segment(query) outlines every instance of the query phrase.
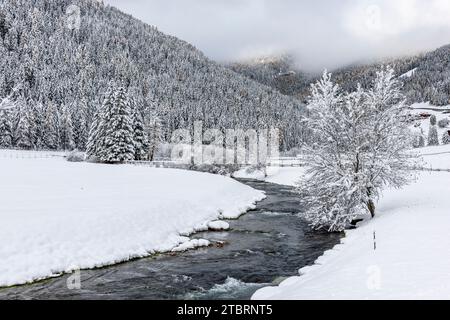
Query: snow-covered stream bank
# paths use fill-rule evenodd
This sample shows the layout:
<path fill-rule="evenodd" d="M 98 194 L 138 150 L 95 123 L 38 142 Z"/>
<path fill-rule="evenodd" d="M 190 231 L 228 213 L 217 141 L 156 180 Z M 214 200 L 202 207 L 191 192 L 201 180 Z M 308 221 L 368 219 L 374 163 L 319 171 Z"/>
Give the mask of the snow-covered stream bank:
<path fill-rule="evenodd" d="M 297 218 L 296 213 L 300 210 L 297 196 L 292 193 L 292 188 L 263 182 L 251 181 L 242 181 L 247 185 L 266 192 L 267 198 L 257 204 L 256 208 L 236 220 L 228 221 L 231 229 L 224 231 L 204 232 L 193 235 L 194 239 L 206 239 L 215 245 L 181 253 L 156 255 L 148 258 L 134 260 L 129 262 L 95 270 L 81 270 L 80 275 L 80 289 L 69 290 L 66 283 L 73 275 L 67 275 L 37 283 L 13 288 L 0 289 L 0 299 L 149 299 L 249 299 L 257 289 L 278 282 L 281 278 L 294 275 L 298 266 L 309 265 L 327 250 L 339 243 L 341 235 L 312 232 L 303 220 Z"/>
<path fill-rule="evenodd" d="M 378 204 L 378 216 L 373 220 L 362 223 L 357 230 L 348 231 L 341 244 L 326 253 L 316 261 L 315 265 L 300 269 L 300 276 L 287 279 L 277 287 L 267 287 L 256 292 L 252 299 L 450 299 L 450 239 L 449 235 L 450 221 L 450 172 L 420 172 L 417 182 L 398 190 L 386 190 Z M 449 146 L 423 148 L 419 151 L 424 155 L 425 167 L 431 168 L 450 169 L 450 164 L 447 160 Z M 289 179 L 284 176 L 283 180 L 289 183 Z M 376 251 L 374 244 L 375 235 Z"/>
<path fill-rule="evenodd" d="M 74 270 L 104 266 L 160 252 L 166 252 L 190 240 L 181 236 L 208 229 L 208 223 L 221 218 L 236 218 L 255 206 L 256 202 L 265 198 L 263 193 L 229 178 L 209 174 L 167 169 L 156 169 L 123 165 L 114 166 L 84 163 L 70 163 L 61 158 L 36 159 L 32 158 L 7 158 L 0 156 L 0 286 L 17 285 Z M 200 240 L 197 244 L 207 244 Z M 184 247 L 191 247 L 191 242 Z"/>

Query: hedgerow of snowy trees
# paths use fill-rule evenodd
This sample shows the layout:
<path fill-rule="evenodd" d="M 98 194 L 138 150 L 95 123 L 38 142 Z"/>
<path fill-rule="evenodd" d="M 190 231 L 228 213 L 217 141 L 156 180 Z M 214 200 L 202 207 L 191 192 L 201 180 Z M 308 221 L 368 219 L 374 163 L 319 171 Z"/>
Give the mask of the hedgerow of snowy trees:
<path fill-rule="evenodd" d="M 400 84 L 395 78 L 393 69 L 387 68 L 378 72 L 375 81 L 369 89 L 363 89 L 360 85 L 355 92 L 345 92 L 332 82 L 330 74 L 325 73 L 322 79 L 312 86 L 312 96 L 309 103 L 311 114 L 310 127 L 315 138 L 314 143 L 305 146 L 308 168 L 305 177 L 299 184 L 299 190 L 305 210 L 304 216 L 315 229 L 325 229 L 331 232 L 344 230 L 355 218 L 364 213 L 375 215 L 375 201 L 385 186 L 400 187 L 407 183 L 413 177 L 410 170 L 415 161 L 407 151 L 411 146 L 411 134 L 408 128 L 404 98 L 400 90 Z"/>
<path fill-rule="evenodd" d="M 189 44 L 174 37 L 165 35 L 152 26 L 147 25 L 99 1 L 85 0 L 0 0 L 0 98 L 8 97 L 19 84 L 21 88 L 10 97 L 17 107 L 1 111 L 0 128 L 1 147 L 14 147 L 32 149 L 73 149 L 85 150 L 91 126 L 108 92 L 110 82 L 122 83 L 146 121 L 155 121 L 149 112 L 157 113 L 162 129 L 154 134 L 156 140 L 168 141 L 173 131 L 179 128 L 192 128 L 195 121 L 203 121 L 205 127 L 223 130 L 235 128 L 252 129 L 275 127 L 280 129 L 282 149 L 288 149 L 297 145 L 305 134 L 305 130 L 298 120 L 302 117 L 302 105 L 295 99 L 282 95 L 275 90 L 261 85 L 211 61 Z M 71 4 L 80 7 L 81 21 L 79 29 L 67 28 L 66 10 Z"/>

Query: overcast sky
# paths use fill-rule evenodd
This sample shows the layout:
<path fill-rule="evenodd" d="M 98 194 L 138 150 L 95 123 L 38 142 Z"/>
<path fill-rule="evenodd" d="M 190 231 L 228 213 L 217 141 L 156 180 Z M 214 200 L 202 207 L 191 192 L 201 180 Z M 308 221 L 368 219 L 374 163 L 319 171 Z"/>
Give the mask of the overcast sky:
<path fill-rule="evenodd" d="M 450 43 L 450 0 L 341 0 L 311 1 L 297 0 L 104 0 L 108 3 L 150 24 L 157 26 L 159 30 L 178 37 L 193 44 L 211 58 L 220 61 L 230 61 L 285 52 L 294 54 L 301 67 L 309 70 L 328 69 L 354 62 L 382 57 L 409 54 L 435 48 Z"/>

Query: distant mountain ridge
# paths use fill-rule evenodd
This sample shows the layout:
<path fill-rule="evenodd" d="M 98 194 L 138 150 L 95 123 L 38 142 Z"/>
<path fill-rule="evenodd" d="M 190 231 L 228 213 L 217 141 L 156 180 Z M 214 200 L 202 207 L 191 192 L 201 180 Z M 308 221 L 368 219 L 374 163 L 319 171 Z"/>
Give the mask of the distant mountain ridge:
<path fill-rule="evenodd" d="M 342 67 L 331 71 L 335 80 L 345 90 L 354 90 L 359 83 L 366 87 L 373 79 L 377 70 L 384 65 L 391 65 L 402 78 L 404 85 L 404 91 L 409 103 L 422 102 L 429 102 L 437 106 L 450 105 L 450 44 L 429 52 L 409 57 L 386 59 L 373 63 L 363 63 Z M 272 57 L 269 63 L 262 61 L 258 63 L 245 62 L 229 64 L 229 68 L 259 82 L 270 86 L 285 94 L 294 96 L 304 102 L 308 99 L 310 84 L 318 79 L 321 75 L 305 73 L 295 67 L 294 58 L 278 57 Z M 287 78 L 280 78 L 276 76 L 276 71 L 287 72 L 291 70 L 296 73 L 287 75 Z"/>

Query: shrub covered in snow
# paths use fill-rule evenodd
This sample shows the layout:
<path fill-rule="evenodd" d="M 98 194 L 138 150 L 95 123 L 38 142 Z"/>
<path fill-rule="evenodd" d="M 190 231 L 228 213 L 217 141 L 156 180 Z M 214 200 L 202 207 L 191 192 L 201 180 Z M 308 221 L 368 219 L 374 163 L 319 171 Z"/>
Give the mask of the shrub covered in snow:
<path fill-rule="evenodd" d="M 208 173 L 221 175 L 228 176 L 235 172 L 239 170 L 239 166 L 235 165 L 225 165 L 211 164 L 207 164 L 195 165 L 193 164 L 188 166 L 190 170 Z"/>
<path fill-rule="evenodd" d="M 67 157 L 66 156 L 67 161 L 72 162 L 84 162 L 86 157 L 84 152 L 81 152 L 77 150 L 73 150 L 75 151 L 70 152 Z"/>
<path fill-rule="evenodd" d="M 437 119 L 435 115 L 432 115 L 430 118 L 430 123 L 433 127 L 434 126 L 437 124 Z"/>
<path fill-rule="evenodd" d="M 288 151 L 284 152 L 281 153 L 282 156 L 289 157 L 297 157 L 297 156 L 302 154 L 303 152 L 301 148 L 295 147 L 297 148 L 293 148 Z"/>
<path fill-rule="evenodd" d="M 450 125 L 450 120 L 447 118 L 443 119 L 442 119 L 438 122 L 438 126 L 441 128 L 445 128 L 448 127 L 449 123 Z"/>
<path fill-rule="evenodd" d="M 423 135 L 421 134 L 417 134 L 414 139 L 413 146 L 415 148 L 420 148 L 425 147 L 425 139 Z"/>

